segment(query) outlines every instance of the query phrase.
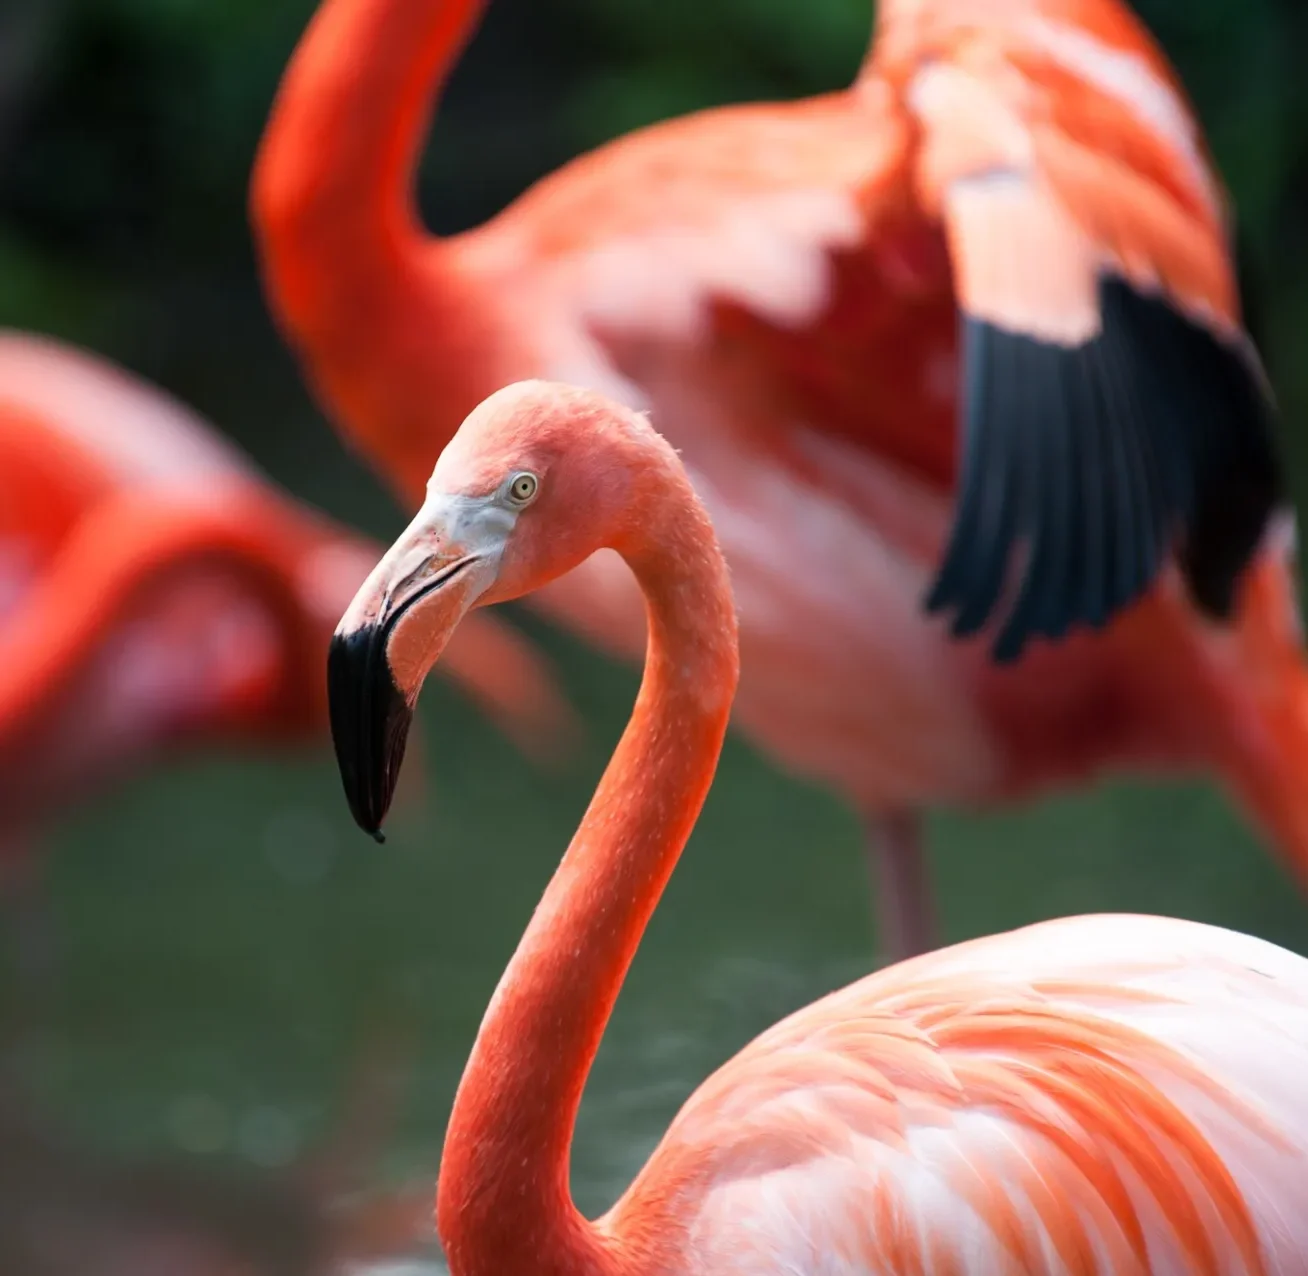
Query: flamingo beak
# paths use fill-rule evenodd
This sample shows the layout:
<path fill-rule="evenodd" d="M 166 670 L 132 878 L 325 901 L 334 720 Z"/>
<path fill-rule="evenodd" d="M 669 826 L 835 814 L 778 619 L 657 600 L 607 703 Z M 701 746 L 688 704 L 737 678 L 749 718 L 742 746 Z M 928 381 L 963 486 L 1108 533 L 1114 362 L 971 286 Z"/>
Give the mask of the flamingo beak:
<path fill-rule="evenodd" d="M 494 580 L 508 529 L 497 508 L 483 498 L 431 496 L 413 521 L 365 581 L 330 641 L 327 672 L 329 714 L 334 746 L 347 800 L 356 823 L 379 842 L 384 840 L 381 829 L 395 792 L 419 690 L 456 626 Z"/>

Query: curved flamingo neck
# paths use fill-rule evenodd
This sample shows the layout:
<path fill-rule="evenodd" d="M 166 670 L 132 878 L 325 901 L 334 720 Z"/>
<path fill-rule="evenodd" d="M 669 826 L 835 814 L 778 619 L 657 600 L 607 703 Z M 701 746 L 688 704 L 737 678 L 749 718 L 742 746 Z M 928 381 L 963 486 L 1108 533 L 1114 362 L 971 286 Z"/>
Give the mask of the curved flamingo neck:
<path fill-rule="evenodd" d="M 416 166 L 435 100 L 475 23 L 485 0 L 324 0 L 291 60 L 257 156 L 251 187 L 251 213 L 265 293 L 278 327 L 298 357 L 307 385 L 325 412 L 405 502 L 419 499 L 436 457 L 466 412 L 507 378 L 493 368 L 495 343 L 504 339 L 494 299 L 455 240 L 437 240 L 422 227 L 414 191 Z"/>
<path fill-rule="evenodd" d="M 437 1223 L 453 1276 L 500 1276 L 507 1271 L 609 1273 L 625 1258 L 583 1218 L 572 1203 L 568 1184 L 571 1141 L 584 1085 L 628 967 L 708 793 L 723 741 L 738 674 L 736 617 L 726 567 L 706 515 L 669 450 L 662 460 L 647 461 L 645 491 L 632 511 L 630 543 L 618 546 L 645 592 L 650 625 L 645 671 L 633 714 L 578 829 L 491 1001 L 456 1097 L 445 1144 L 437 1201 Z"/>
<path fill-rule="evenodd" d="M 255 164 L 251 193 L 252 214 L 264 265 L 277 304 L 297 327 L 312 324 L 314 307 L 334 298 L 355 308 L 377 288 L 396 284 L 396 276 L 419 271 L 430 237 L 422 226 L 414 195 L 415 172 L 436 97 L 470 35 L 485 0 L 324 0 L 302 37 L 283 78 Z M 355 313 L 350 316 L 356 326 L 376 317 Z"/>

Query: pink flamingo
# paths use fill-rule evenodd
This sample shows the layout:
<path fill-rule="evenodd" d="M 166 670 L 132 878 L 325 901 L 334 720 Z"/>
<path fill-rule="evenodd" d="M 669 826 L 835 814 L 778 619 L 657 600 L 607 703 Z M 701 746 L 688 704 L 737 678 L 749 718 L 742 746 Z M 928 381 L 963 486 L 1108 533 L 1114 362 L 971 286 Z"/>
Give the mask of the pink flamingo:
<path fill-rule="evenodd" d="M 812 1004 L 765 1032 L 693 1093 L 630 1188 L 600 1220 L 584 1220 L 569 1198 L 569 1154 L 584 1084 L 627 969 L 711 785 L 738 676 L 737 625 L 726 562 L 705 509 L 674 452 L 642 416 L 590 392 L 544 382 L 506 387 L 471 413 L 437 463 L 423 506 L 345 612 L 328 657 L 333 732 L 349 804 L 363 829 L 378 833 L 402 759 L 406 726 L 425 676 L 471 608 L 517 597 L 568 571 L 601 546 L 621 554 L 645 592 L 651 624 L 645 674 L 630 722 L 577 831 L 492 999 L 453 1104 L 437 1191 L 437 1224 L 453 1276 L 651 1276 L 788 1273 L 794 1276 L 1180 1275 L 1298 1276 L 1308 1261 L 1308 1213 L 1302 1207 L 1308 1148 L 1308 961 L 1263 941 L 1195 923 L 1152 917 L 1079 916 L 960 945 L 882 971 Z"/>
<path fill-rule="evenodd" d="M 413 173 L 432 105 L 484 5 L 478 0 L 323 0 L 285 75 L 254 170 L 252 208 L 269 301 L 321 404 L 406 501 L 416 505 L 436 455 L 474 403 L 507 381 L 538 376 L 584 384 L 654 413 L 708 504 L 733 570 L 744 672 L 734 720 L 776 763 L 843 793 L 863 818 L 887 949 L 901 954 L 930 946 L 934 934 L 917 813 L 936 803 L 981 807 L 1024 800 L 1114 771 L 1203 772 L 1222 779 L 1303 879 L 1308 879 L 1308 716 L 1286 518 L 1268 522 L 1280 492 L 1258 362 L 1241 327 L 1220 191 L 1179 84 L 1146 30 L 1119 0 L 882 0 L 873 47 L 853 88 L 811 99 L 711 110 L 634 133 L 566 165 L 481 228 L 443 240 L 425 233 L 413 201 Z M 627 571 L 606 553 L 539 595 L 539 605 L 576 632 L 630 659 L 644 649 L 644 608 Z M 997 666 L 984 646 L 955 639 L 984 628 L 1016 666 Z M 923 613 L 927 596 L 956 615 L 952 630 Z"/>

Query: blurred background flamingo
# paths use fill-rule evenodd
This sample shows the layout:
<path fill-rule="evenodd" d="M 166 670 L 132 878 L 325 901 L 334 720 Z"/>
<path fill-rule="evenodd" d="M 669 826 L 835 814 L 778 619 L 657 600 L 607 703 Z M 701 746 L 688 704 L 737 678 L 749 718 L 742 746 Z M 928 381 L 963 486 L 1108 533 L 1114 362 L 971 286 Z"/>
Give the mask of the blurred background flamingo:
<path fill-rule="evenodd" d="M 107 362 L 47 338 L 0 331 L 0 868 L 11 900 L 29 899 L 37 859 L 28 852 L 36 829 L 98 788 L 191 744 L 325 742 L 325 691 L 321 669 L 328 637 L 377 552 L 370 543 L 283 495 L 185 406 Z M 508 630 L 488 625 L 461 647 L 452 676 L 524 746 L 541 753 L 567 725 L 567 714 L 537 657 Z"/>
<path fill-rule="evenodd" d="M 554 173 L 481 228 L 446 239 L 426 233 L 414 201 L 415 173 L 431 110 L 485 5 L 478 0 L 324 0 L 289 64 L 262 143 L 252 182 L 252 214 L 270 303 L 320 403 L 409 506 L 417 502 L 434 459 L 467 409 L 502 382 L 536 375 L 578 381 L 649 409 L 684 456 L 729 553 L 741 615 L 744 676 L 735 721 L 780 764 L 840 790 L 861 814 L 878 880 L 882 942 L 892 955 L 921 950 L 934 940 L 918 813 L 938 802 L 976 806 L 1021 800 L 1113 770 L 1203 770 L 1223 779 L 1302 878 L 1308 875 L 1308 714 L 1272 412 L 1241 318 L 1220 193 L 1171 70 L 1129 9 L 1113 0 L 1065 11 L 1031 0 L 978 16 L 967 3 L 884 0 L 871 50 L 852 90 L 793 103 L 726 108 L 637 132 Z M 644 615 L 627 573 L 600 555 L 542 596 L 544 610 L 613 653 L 640 654 Z M 1017 667 L 997 667 L 986 645 L 956 640 L 984 630 L 1003 662 L 1040 637 Z"/>

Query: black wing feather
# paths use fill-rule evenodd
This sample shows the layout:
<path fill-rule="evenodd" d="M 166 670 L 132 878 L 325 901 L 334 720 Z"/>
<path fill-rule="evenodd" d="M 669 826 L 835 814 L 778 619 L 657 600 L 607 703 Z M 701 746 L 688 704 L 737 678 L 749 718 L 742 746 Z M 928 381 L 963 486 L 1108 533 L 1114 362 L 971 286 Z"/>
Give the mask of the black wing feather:
<path fill-rule="evenodd" d="M 997 331 L 987 327 L 976 327 L 965 330 L 962 352 L 964 383 L 960 404 L 964 440 L 957 516 L 936 581 L 925 603 L 928 611 L 937 611 L 961 594 L 977 571 L 970 559 L 976 548 L 974 529 L 984 520 L 988 495 L 993 495 L 993 474 L 1004 463 L 999 453 L 999 430 L 983 428 L 989 408 L 986 395 L 994 372 L 990 341 Z"/>
<path fill-rule="evenodd" d="M 1100 369 L 1109 411 L 1119 424 L 1118 437 L 1124 453 L 1137 524 L 1131 542 L 1134 550 L 1130 583 L 1123 596 L 1126 600 L 1139 594 L 1156 576 L 1161 565 L 1167 534 L 1167 489 L 1160 481 L 1154 445 L 1154 432 L 1147 417 L 1140 411 L 1138 396 L 1133 395 L 1123 370 L 1131 363 L 1131 348 L 1116 349 L 1124 343 L 1121 333 L 1116 330 L 1104 333 L 1106 357 L 1101 360 Z"/>
<path fill-rule="evenodd" d="M 1050 596 L 1068 576 L 1070 524 L 1065 512 L 1074 505 L 1075 475 L 1068 445 L 1076 442 L 1070 432 L 1045 429 L 1038 419 L 1028 445 L 1027 481 L 1030 485 L 1029 502 L 1030 516 L 1021 529 L 1030 539 L 1032 551 L 1023 586 L 995 645 L 996 658 L 1002 662 L 1015 657 L 1014 645 L 1020 642 L 1020 635 L 1036 618 L 1051 610 Z M 1046 361 L 1031 369 L 1038 382 L 1030 387 L 1030 399 L 1037 402 L 1060 393 L 1055 364 Z"/>
<path fill-rule="evenodd" d="M 1002 418 L 1005 425 L 997 432 L 998 454 L 994 461 L 996 479 L 984 493 L 985 510 L 977 523 L 978 534 L 966 547 L 961 558 L 962 569 L 975 584 L 972 599 L 958 610 L 951 630 L 956 637 L 968 637 L 983 628 L 1001 597 L 1007 582 L 1008 560 L 1003 548 L 1021 533 L 1028 500 L 1027 465 L 1034 432 L 1020 396 L 1014 392 L 1021 383 L 1020 351 L 1003 343 L 994 352 L 991 372 L 988 377 L 985 419 Z"/>
<path fill-rule="evenodd" d="M 1110 497 L 1116 502 L 1115 518 L 1110 513 L 1109 524 L 1117 527 L 1115 571 L 1098 619 L 1105 622 L 1143 589 L 1153 574 L 1147 568 L 1154 512 L 1147 508 L 1148 494 L 1143 482 L 1141 457 L 1130 436 L 1137 427 L 1133 418 L 1131 398 L 1124 373 L 1130 368 L 1129 352 L 1116 349 L 1105 331 L 1105 338 L 1085 352 L 1095 370 L 1094 383 L 1099 405 L 1099 419 L 1104 424 L 1112 459 L 1109 487 Z"/>
<path fill-rule="evenodd" d="M 1046 437 L 1057 442 L 1046 446 L 1062 452 L 1066 497 L 1056 496 L 1054 527 L 1063 548 L 1061 557 L 1050 560 L 1050 582 L 1044 587 L 1042 604 L 1029 616 L 1010 619 L 1009 643 L 1015 645 L 1014 659 L 1020 647 L 1023 634 L 1033 628 L 1055 640 L 1066 634 L 1066 618 L 1072 610 L 1070 604 L 1087 588 L 1091 566 L 1089 545 L 1100 546 L 1100 537 L 1091 536 L 1096 505 L 1088 488 L 1093 452 L 1092 414 L 1084 396 L 1076 390 L 1075 369 L 1067 370 L 1050 361 L 1051 379 L 1058 389 L 1050 395 L 1070 417 L 1068 430 L 1044 430 Z"/>
<path fill-rule="evenodd" d="M 1275 436 L 1275 412 L 1251 348 L 1221 338 L 1158 295 L 1145 294 L 1111 274 L 1099 282 L 1101 333 L 1079 347 L 1061 347 L 963 315 L 963 459 L 959 503 L 946 556 L 925 603 L 929 612 L 954 611 L 954 632 L 961 636 L 978 631 L 996 616 L 1008 577 L 1024 557 L 1019 589 L 995 641 L 994 656 L 1000 663 L 1016 659 L 1032 638 L 1060 639 L 1078 625 L 1100 627 L 1151 587 L 1168 552 L 1175 552 L 1195 603 L 1215 619 L 1230 617 L 1236 587 L 1286 489 Z"/>
<path fill-rule="evenodd" d="M 1112 570 L 1113 530 L 1106 493 L 1111 487 L 1107 474 L 1108 456 L 1096 392 L 1089 366 L 1070 352 L 1061 352 L 1068 397 L 1078 405 L 1081 434 L 1080 458 L 1083 466 L 1081 514 L 1085 531 L 1083 542 L 1085 561 L 1080 593 L 1072 595 L 1069 608 L 1053 620 L 1065 635 L 1077 618 L 1093 626 L 1103 611 L 1103 600 Z M 1024 634 L 1021 639 L 1024 643 L 1030 634 Z"/>

